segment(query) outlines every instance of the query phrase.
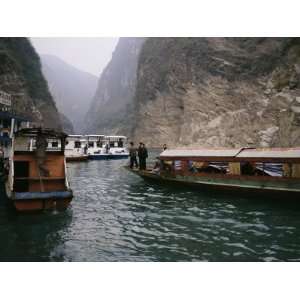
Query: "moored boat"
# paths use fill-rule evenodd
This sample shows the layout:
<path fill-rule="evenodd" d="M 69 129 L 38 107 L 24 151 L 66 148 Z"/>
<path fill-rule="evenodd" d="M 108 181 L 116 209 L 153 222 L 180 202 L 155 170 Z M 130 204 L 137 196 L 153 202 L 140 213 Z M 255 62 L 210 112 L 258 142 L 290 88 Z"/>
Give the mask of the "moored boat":
<path fill-rule="evenodd" d="M 88 153 L 89 159 L 97 160 L 120 159 L 125 159 L 129 157 L 129 153 L 126 147 L 127 139 L 125 136 L 114 136 L 94 135 L 88 135 Z"/>
<path fill-rule="evenodd" d="M 153 169 L 142 171 L 133 169 L 132 171 L 143 178 L 161 183 L 171 183 L 193 186 L 202 190 L 207 190 L 211 189 L 215 190 L 261 194 L 283 198 L 285 196 L 295 199 L 300 197 L 300 148 L 266 148 L 262 149 L 252 148 L 230 149 L 202 149 L 173 149 L 162 152 L 158 158 L 159 160 Z"/>
<path fill-rule="evenodd" d="M 87 148 L 88 150 L 87 139 L 85 136 L 79 135 L 68 135 L 67 139 L 66 140 L 65 153 L 66 161 L 85 161 L 88 159 Z"/>
<path fill-rule="evenodd" d="M 34 211 L 48 209 L 65 209 L 71 201 L 73 196 L 72 190 L 70 189 L 67 177 L 66 164 L 64 153 L 64 148 L 66 136 L 64 133 L 54 131 L 50 129 L 34 128 L 25 128 L 16 132 L 13 138 L 11 153 L 9 157 L 9 170 L 8 177 L 5 184 L 7 197 L 18 211 Z M 50 142 L 53 147 L 48 147 Z"/>

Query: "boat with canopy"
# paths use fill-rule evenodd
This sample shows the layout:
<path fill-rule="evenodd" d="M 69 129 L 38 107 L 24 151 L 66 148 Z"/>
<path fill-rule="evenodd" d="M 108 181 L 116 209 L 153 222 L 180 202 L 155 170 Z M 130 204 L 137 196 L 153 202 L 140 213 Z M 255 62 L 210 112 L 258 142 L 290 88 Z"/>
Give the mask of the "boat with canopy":
<path fill-rule="evenodd" d="M 167 183 L 173 183 L 196 187 L 201 190 L 206 190 L 210 189 L 226 191 L 236 191 L 248 193 L 254 193 L 270 195 L 282 197 L 285 196 L 296 198 L 300 196 L 300 148 L 242 148 L 238 149 L 218 148 L 209 148 L 187 149 L 186 148 L 165 150 L 159 155 L 158 160 L 153 168 L 144 171 L 133 169 L 128 169 L 145 179 L 155 181 L 162 184 Z"/>

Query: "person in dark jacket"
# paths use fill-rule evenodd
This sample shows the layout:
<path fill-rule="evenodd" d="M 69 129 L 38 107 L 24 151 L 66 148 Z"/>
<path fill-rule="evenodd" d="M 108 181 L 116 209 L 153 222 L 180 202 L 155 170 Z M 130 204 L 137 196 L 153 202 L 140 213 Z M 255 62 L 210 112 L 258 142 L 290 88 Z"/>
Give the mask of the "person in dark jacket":
<path fill-rule="evenodd" d="M 138 149 L 138 154 L 139 160 L 140 170 L 146 170 L 146 160 L 148 157 L 148 153 L 147 148 L 146 148 L 144 143 L 140 143 L 140 145 Z"/>
<path fill-rule="evenodd" d="M 130 164 L 130 166 L 131 170 L 134 166 L 134 164 L 136 168 L 138 168 L 138 164 L 136 156 L 137 149 L 134 147 L 134 143 L 132 142 L 130 142 L 130 146 L 128 150 L 129 150 Z"/>

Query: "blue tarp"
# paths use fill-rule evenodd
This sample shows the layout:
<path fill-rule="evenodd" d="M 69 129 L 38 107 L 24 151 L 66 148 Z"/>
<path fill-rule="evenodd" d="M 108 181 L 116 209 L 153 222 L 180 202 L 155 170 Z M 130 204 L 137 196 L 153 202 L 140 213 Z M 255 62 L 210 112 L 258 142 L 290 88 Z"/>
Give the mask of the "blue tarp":
<path fill-rule="evenodd" d="M 52 192 L 18 192 L 14 193 L 13 199 L 17 201 L 18 200 L 23 200 L 42 199 L 61 199 L 72 198 L 73 196 L 72 192 L 70 191 L 54 191 Z"/>

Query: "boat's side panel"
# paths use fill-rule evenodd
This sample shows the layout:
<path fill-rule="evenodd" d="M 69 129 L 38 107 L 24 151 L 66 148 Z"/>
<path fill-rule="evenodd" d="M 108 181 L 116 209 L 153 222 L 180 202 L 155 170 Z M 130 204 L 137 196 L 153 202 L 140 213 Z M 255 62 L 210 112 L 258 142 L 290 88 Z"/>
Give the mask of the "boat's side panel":
<path fill-rule="evenodd" d="M 176 175 L 175 177 L 171 177 L 172 180 L 183 182 L 189 182 L 210 185 L 215 185 L 228 186 L 240 188 L 248 188 L 269 189 L 273 189 L 300 190 L 300 180 L 288 180 L 284 178 L 280 178 L 278 181 L 278 178 L 266 177 L 247 176 L 243 177 L 239 176 L 232 176 L 230 177 L 226 175 L 220 176 L 186 176 Z M 162 177 L 167 179 L 169 177 Z"/>
<path fill-rule="evenodd" d="M 108 155 L 98 155 L 94 154 L 96 155 L 89 155 L 89 159 L 94 160 L 107 160 L 108 159 Z"/>
<path fill-rule="evenodd" d="M 17 211 L 33 211 L 46 210 L 55 209 L 62 210 L 67 208 L 70 203 L 72 199 L 73 198 L 67 198 L 65 199 L 59 199 L 61 200 L 53 199 L 36 199 L 20 201 L 14 201 L 14 205 Z"/>
<path fill-rule="evenodd" d="M 66 160 L 67 162 L 74 161 L 86 161 L 88 160 L 88 156 L 87 155 L 85 156 L 66 156 Z"/>
<path fill-rule="evenodd" d="M 47 157 L 45 161 L 45 166 L 50 172 L 50 177 L 61 177 L 65 175 L 64 172 L 64 156 L 62 155 L 53 154 L 48 152 Z M 18 154 L 14 156 L 14 161 L 28 161 L 29 163 L 29 177 L 35 177 L 39 176 L 37 162 L 37 160 L 33 152 L 29 154 Z"/>
<path fill-rule="evenodd" d="M 29 181 L 28 188 L 28 192 L 49 191 L 54 191 L 65 190 L 65 182 L 64 159 L 64 155 L 58 155 L 47 153 L 47 156 L 45 166 L 50 173 L 48 178 L 42 180 L 38 180 L 40 177 L 37 161 L 33 153 L 29 154 L 15 155 L 14 160 L 15 162 L 22 161 L 27 161 L 29 164 L 29 172 L 28 183 Z M 16 176 L 15 180 L 17 183 L 18 179 Z M 26 180 L 25 178 L 19 180 Z"/>
<path fill-rule="evenodd" d="M 111 154 L 98 154 L 100 155 L 95 154 L 93 155 L 89 155 L 89 158 L 93 160 L 100 160 L 117 159 L 127 159 L 128 157 L 128 155 L 124 154 L 125 155 Z"/>
<path fill-rule="evenodd" d="M 201 190 L 209 190 L 244 193 L 248 195 L 255 194 L 271 196 L 277 198 L 277 197 L 281 198 L 286 196 L 291 199 L 300 199 L 300 183 L 297 179 L 292 181 L 286 180 L 266 180 L 262 181 L 255 179 L 250 180 L 240 179 L 214 178 L 211 176 L 203 176 L 199 177 L 189 176 L 162 176 L 146 171 L 131 170 L 136 174 L 147 180 L 163 184 L 170 184 L 174 186 L 183 186 L 192 187 Z"/>
<path fill-rule="evenodd" d="M 57 191 L 61 191 L 65 190 L 65 182 L 63 177 L 62 179 L 52 180 L 43 180 L 39 181 L 39 180 L 30 181 L 29 190 L 29 192 L 40 192 L 42 188 L 44 192 Z"/>

